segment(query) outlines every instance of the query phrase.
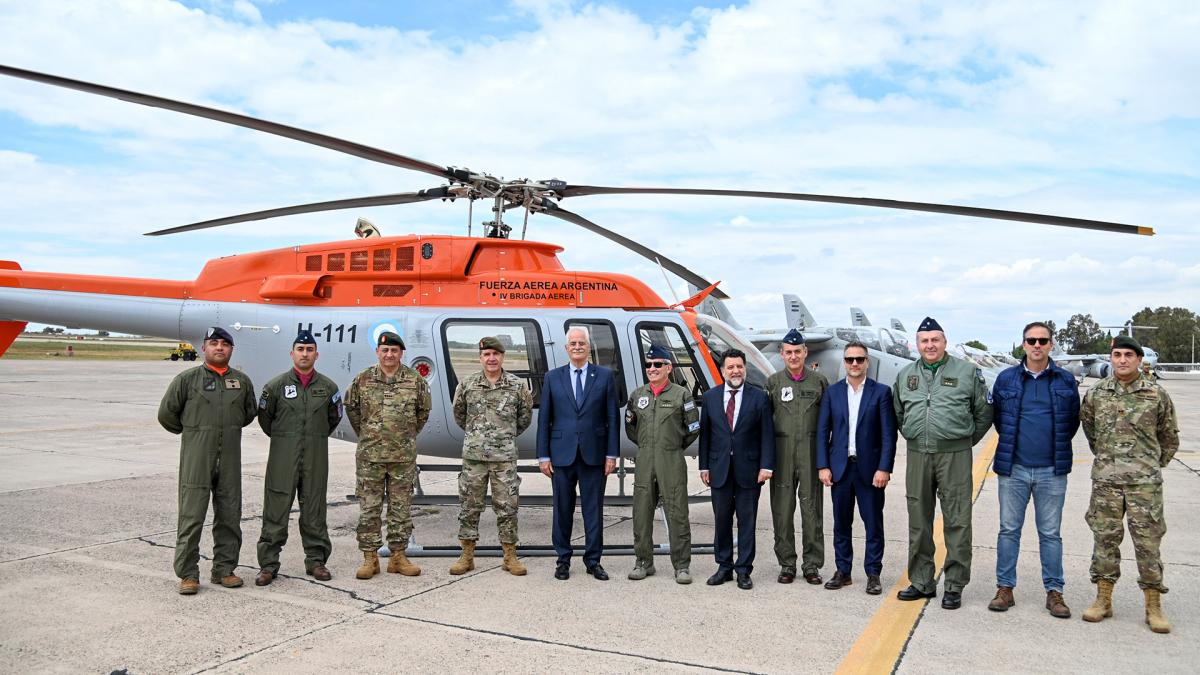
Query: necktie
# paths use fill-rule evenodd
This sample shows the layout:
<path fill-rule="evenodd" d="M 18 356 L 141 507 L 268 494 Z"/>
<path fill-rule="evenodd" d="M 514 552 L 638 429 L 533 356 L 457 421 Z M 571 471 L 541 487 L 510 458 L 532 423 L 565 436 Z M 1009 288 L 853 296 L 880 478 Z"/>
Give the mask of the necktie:
<path fill-rule="evenodd" d="M 736 394 L 739 393 L 739 389 L 729 389 L 730 397 L 726 409 L 726 414 L 728 423 L 731 430 L 733 430 L 736 404 Z"/>
<path fill-rule="evenodd" d="M 583 372 L 582 369 L 576 369 L 575 372 L 576 377 L 575 380 L 575 400 L 577 405 L 581 405 L 583 398 L 583 386 L 581 377 Z"/>

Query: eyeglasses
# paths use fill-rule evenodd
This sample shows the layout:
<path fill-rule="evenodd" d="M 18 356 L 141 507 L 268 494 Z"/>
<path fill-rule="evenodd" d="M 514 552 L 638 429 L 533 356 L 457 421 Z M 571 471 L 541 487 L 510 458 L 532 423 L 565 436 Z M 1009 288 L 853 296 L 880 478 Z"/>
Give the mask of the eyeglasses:
<path fill-rule="evenodd" d="M 651 362 L 646 362 L 645 367 L 647 369 L 658 369 L 663 368 L 671 364 L 670 362 L 664 361 L 653 361 Z"/>
<path fill-rule="evenodd" d="M 1044 346 L 1050 343 L 1051 339 L 1047 337 L 1028 337 L 1024 339 L 1025 343 L 1029 345 L 1039 345 Z"/>
<path fill-rule="evenodd" d="M 866 356 L 845 356 L 844 361 L 848 364 L 861 364 L 866 362 L 867 358 Z"/>

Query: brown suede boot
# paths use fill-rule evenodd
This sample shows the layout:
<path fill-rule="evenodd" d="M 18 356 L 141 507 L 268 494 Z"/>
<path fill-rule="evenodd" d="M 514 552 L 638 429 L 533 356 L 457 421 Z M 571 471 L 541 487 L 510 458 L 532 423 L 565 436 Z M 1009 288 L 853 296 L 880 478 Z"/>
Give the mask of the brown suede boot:
<path fill-rule="evenodd" d="M 1084 621 L 1093 622 L 1099 622 L 1106 618 L 1113 617 L 1112 594 L 1114 582 L 1102 579 L 1097 581 L 1097 596 L 1094 602 L 1088 609 L 1084 611 L 1082 617 Z"/>
<path fill-rule="evenodd" d="M 365 580 L 371 578 L 380 572 L 378 553 L 375 551 L 364 551 L 364 561 L 356 573 L 356 578 Z"/>
<path fill-rule="evenodd" d="M 238 588 L 244 585 L 243 579 L 232 573 L 227 575 L 221 576 L 215 574 L 211 575 L 210 580 L 212 584 L 221 586 L 227 588 Z"/>
<path fill-rule="evenodd" d="M 502 543 L 504 555 L 502 568 L 515 576 L 523 576 L 527 574 L 527 569 L 518 558 L 515 543 Z"/>
<path fill-rule="evenodd" d="M 1150 626 L 1151 630 L 1156 633 L 1170 633 L 1171 629 L 1170 624 L 1162 612 L 1161 605 L 1161 592 L 1157 589 L 1145 588 L 1143 590 L 1145 598 L 1146 623 Z"/>
<path fill-rule="evenodd" d="M 390 573 L 398 573 L 405 576 L 418 576 L 421 572 L 421 568 L 410 562 L 402 550 L 393 550 L 388 562 L 387 571 Z"/>
<path fill-rule="evenodd" d="M 1015 605 L 1015 601 L 1013 595 L 1013 589 L 1010 587 L 998 586 L 997 591 L 993 599 L 988 605 L 988 609 L 992 611 L 1002 612 L 1007 610 Z"/>
<path fill-rule="evenodd" d="M 1053 617 L 1058 618 L 1070 618 L 1071 614 L 1069 607 L 1066 605 L 1061 592 L 1051 590 L 1047 591 L 1046 608 Z"/>
<path fill-rule="evenodd" d="M 453 575 L 461 575 L 467 572 L 475 569 L 474 560 L 474 552 L 477 541 L 464 539 L 460 541 L 462 550 L 460 555 L 456 562 L 450 567 L 449 572 Z"/>
<path fill-rule="evenodd" d="M 198 593 L 199 589 L 199 580 L 194 578 L 185 578 L 180 581 L 178 588 L 179 595 L 194 595 Z"/>

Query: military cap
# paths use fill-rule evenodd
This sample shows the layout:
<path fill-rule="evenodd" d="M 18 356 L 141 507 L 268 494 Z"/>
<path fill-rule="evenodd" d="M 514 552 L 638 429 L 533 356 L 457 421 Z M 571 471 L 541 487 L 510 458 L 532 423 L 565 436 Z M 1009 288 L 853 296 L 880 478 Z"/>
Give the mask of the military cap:
<path fill-rule="evenodd" d="M 805 339 L 802 333 L 796 329 L 792 329 L 782 338 L 782 343 L 795 346 L 796 345 L 805 345 Z"/>
<path fill-rule="evenodd" d="M 223 340 L 233 347 L 234 341 L 232 337 L 227 331 L 220 327 L 215 326 L 210 328 L 206 331 L 204 339 L 205 341 L 217 339 Z"/>
<path fill-rule="evenodd" d="M 389 331 L 385 331 L 379 334 L 377 342 L 377 346 L 393 346 L 398 347 L 402 350 L 405 350 L 405 345 L 401 337 L 394 332 Z"/>
<path fill-rule="evenodd" d="M 502 342 L 497 337 L 490 336 L 482 338 L 479 342 L 479 348 L 480 352 L 491 349 L 505 354 L 505 348 Z"/>
<path fill-rule="evenodd" d="M 293 342 L 293 345 L 298 344 L 311 344 L 315 345 L 316 341 L 310 330 L 299 330 Z"/>
<path fill-rule="evenodd" d="M 921 323 L 916 332 L 938 331 L 943 332 L 945 331 L 936 320 L 927 316 Z"/>
<path fill-rule="evenodd" d="M 646 355 L 646 360 L 661 360 L 673 363 L 673 356 L 671 352 L 662 346 L 654 345 L 656 346 L 651 346 Z"/>
<path fill-rule="evenodd" d="M 1133 351 L 1140 357 L 1144 357 L 1144 351 L 1142 347 L 1133 337 L 1125 335 L 1118 335 L 1113 340 L 1111 350 L 1122 349 L 1129 349 Z"/>

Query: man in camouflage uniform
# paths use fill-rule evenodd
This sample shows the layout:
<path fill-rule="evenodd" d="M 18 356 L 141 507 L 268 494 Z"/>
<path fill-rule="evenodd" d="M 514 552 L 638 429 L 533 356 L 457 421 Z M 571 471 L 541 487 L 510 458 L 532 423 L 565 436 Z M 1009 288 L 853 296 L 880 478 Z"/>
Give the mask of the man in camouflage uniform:
<path fill-rule="evenodd" d="M 386 571 L 407 576 L 419 576 L 421 569 L 406 558 L 405 550 L 412 531 L 411 500 L 416 479 L 416 437 L 427 421 L 431 410 L 431 397 L 428 384 L 416 371 L 402 364 L 404 341 L 394 332 L 383 332 L 378 336 L 376 352 L 379 363 L 361 372 L 348 387 L 344 404 L 346 414 L 359 439 L 356 452 L 357 496 L 361 505 L 357 532 L 359 547 L 364 553 L 364 562 L 355 575 L 360 579 L 368 579 L 379 573 L 378 549 L 382 546 L 381 529 L 382 503 L 388 501 L 387 534 L 391 554 Z"/>
<path fill-rule="evenodd" d="M 637 581 L 655 574 L 653 562 L 653 531 L 655 508 L 660 499 L 666 514 L 671 559 L 677 584 L 689 584 L 693 580 L 690 574 L 691 544 L 686 466 L 683 452 L 699 435 L 699 411 L 686 388 L 669 381 L 673 368 L 671 351 L 659 346 L 652 346 L 645 360 L 648 383 L 630 393 L 625 418 L 625 433 L 637 446 L 633 510 L 633 532 L 636 563 L 628 578 Z"/>
<path fill-rule="evenodd" d="M 319 356 L 316 341 L 309 330 L 300 330 L 290 352 L 293 368 L 271 380 L 262 390 L 259 401 L 258 422 L 264 433 L 271 439 L 265 479 L 262 529 L 257 548 L 260 571 L 255 580 L 257 586 L 268 586 L 279 573 L 280 553 L 287 540 L 289 515 L 294 501 L 298 498 L 300 507 L 299 530 L 305 553 L 305 572 L 317 580 L 327 581 L 333 578 L 326 565 L 332 550 L 327 525 L 328 439 L 342 419 L 342 399 L 336 383 L 314 369 Z"/>
<path fill-rule="evenodd" d="M 158 420 L 162 427 L 173 434 L 182 434 L 179 471 L 177 538 L 173 570 L 181 580 L 178 590 L 182 595 L 195 595 L 199 589 L 199 544 L 210 498 L 214 506 L 212 582 L 231 589 L 242 586 L 243 580 L 235 574 L 241 546 L 241 429 L 255 419 L 255 397 L 251 380 L 243 373 L 228 365 L 233 352 L 233 338 L 222 327 L 209 328 L 201 346 L 204 365 L 186 370 L 175 377 L 163 397 L 158 412 Z"/>
<path fill-rule="evenodd" d="M 1170 633 L 1170 625 L 1161 610 L 1161 593 L 1166 593 L 1159 547 L 1167 526 L 1164 521 L 1161 468 L 1170 463 L 1179 447 L 1177 416 L 1172 402 L 1165 389 L 1139 372 L 1144 351 L 1133 337 L 1117 336 L 1111 348 L 1112 375 L 1099 381 L 1084 397 L 1080 414 L 1081 424 L 1095 458 L 1091 474 L 1093 485 L 1086 520 L 1094 534 L 1094 549 L 1090 571 L 1092 582 L 1097 584 L 1097 599 L 1083 614 L 1084 621 L 1097 622 L 1113 615 L 1111 592 L 1120 575 L 1120 544 L 1123 538 L 1122 516 L 1127 519 L 1139 571 L 1138 583 L 1145 595 L 1146 621 L 1155 633 Z"/>
<path fill-rule="evenodd" d="M 484 370 L 466 377 L 457 384 L 453 399 L 454 420 L 464 431 L 462 470 L 459 475 L 460 523 L 459 536 L 463 552 L 449 570 L 455 576 L 474 569 L 474 551 L 479 535 L 478 526 L 489 482 L 492 489 L 492 502 L 504 555 L 502 568 L 516 576 L 524 576 L 527 570 L 517 557 L 519 492 L 520 478 L 517 471 L 517 438 L 532 422 L 532 394 L 520 378 L 503 370 L 505 347 L 497 337 L 486 337 L 479 341 L 479 358 Z"/>
<path fill-rule="evenodd" d="M 798 500 L 800 505 L 802 550 L 801 571 L 808 584 L 822 584 L 820 571 L 824 564 L 823 508 L 824 496 L 816 464 L 816 435 L 821 399 L 829 385 L 824 375 L 808 369 L 805 364 L 808 352 L 803 335 L 794 329 L 785 334 L 780 347 L 786 368 L 770 376 L 765 387 L 772 403 L 776 443 L 776 467 L 770 482 L 770 495 L 774 534 L 774 550 L 781 568 L 777 582 L 787 584 L 794 582 L 797 569 L 797 556 L 794 519 Z"/>

